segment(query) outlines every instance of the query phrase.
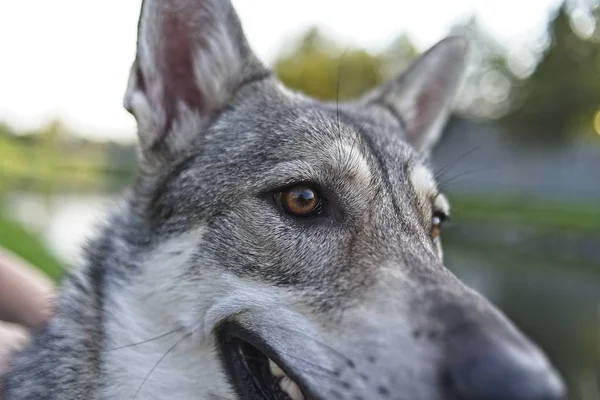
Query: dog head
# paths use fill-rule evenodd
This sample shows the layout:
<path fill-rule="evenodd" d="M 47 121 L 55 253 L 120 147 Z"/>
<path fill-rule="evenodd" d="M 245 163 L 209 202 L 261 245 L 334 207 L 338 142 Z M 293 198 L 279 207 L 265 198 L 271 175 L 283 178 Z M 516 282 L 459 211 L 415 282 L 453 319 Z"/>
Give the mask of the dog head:
<path fill-rule="evenodd" d="M 242 399 L 505 399 L 534 400 L 563 398 L 563 383 L 540 350 L 487 301 L 461 283 L 443 265 L 439 233 L 451 210 L 427 164 L 427 154 L 442 130 L 465 62 L 467 46 L 461 38 L 445 39 L 423 55 L 400 76 L 358 100 L 336 104 L 323 103 L 286 89 L 252 53 L 230 2 L 223 0 L 145 0 L 141 12 L 137 51 L 124 104 L 138 121 L 142 170 L 133 195 L 134 210 L 153 247 L 147 258 L 161 291 L 172 293 L 162 305 L 186 330 L 215 338 L 214 362 L 222 367 L 217 378 L 228 389 L 216 396 L 236 396 Z"/>

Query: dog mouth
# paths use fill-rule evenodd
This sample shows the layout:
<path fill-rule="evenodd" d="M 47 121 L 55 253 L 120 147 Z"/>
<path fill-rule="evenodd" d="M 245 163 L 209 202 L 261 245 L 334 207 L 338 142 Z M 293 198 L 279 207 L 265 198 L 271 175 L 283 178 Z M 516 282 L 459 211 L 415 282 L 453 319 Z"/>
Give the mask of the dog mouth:
<path fill-rule="evenodd" d="M 248 400 L 296 400 L 315 399 L 307 395 L 309 390 L 304 390 L 301 382 L 291 377 L 286 370 L 288 370 L 281 361 L 275 362 L 280 359 L 263 340 L 237 325 L 229 323 L 225 326 L 221 327 L 217 335 L 220 353 L 226 371 L 230 380 L 241 399 Z"/>

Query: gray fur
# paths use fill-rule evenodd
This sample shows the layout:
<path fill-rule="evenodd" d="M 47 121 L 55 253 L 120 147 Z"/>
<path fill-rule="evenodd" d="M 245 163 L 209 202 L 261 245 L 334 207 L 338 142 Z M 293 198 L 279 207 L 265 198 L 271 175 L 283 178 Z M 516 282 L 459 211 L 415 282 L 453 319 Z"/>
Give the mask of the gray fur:
<path fill-rule="evenodd" d="M 63 280 L 57 314 L 13 364 L 13 371 L 4 382 L 7 399 L 237 399 L 215 349 L 215 331 L 224 320 L 234 320 L 264 339 L 294 373 L 294 377 L 320 399 L 449 399 L 443 372 L 456 360 L 492 347 L 511 350 L 514 363 L 548 375 L 558 389 L 562 385 L 543 354 L 485 299 L 468 289 L 443 266 L 439 243 L 430 240 L 432 210 L 438 193 L 424 157 L 440 132 L 465 59 L 465 45 L 461 39 L 446 39 L 414 64 L 404 76 L 359 101 L 343 104 L 324 104 L 285 89 L 251 54 L 230 3 L 218 0 L 145 0 L 140 21 L 140 42 L 125 105 L 136 116 L 140 127 L 141 169 L 130 193 L 87 248 L 87 261 Z M 296 182 L 317 182 L 327 202 L 323 214 L 313 220 L 297 220 L 279 211 L 269 193 Z M 179 52 L 193 52 L 192 63 L 183 66 L 185 74 L 172 70 L 159 50 L 180 45 L 163 34 L 168 13 L 179 22 L 177 40 L 186 37 Z"/>

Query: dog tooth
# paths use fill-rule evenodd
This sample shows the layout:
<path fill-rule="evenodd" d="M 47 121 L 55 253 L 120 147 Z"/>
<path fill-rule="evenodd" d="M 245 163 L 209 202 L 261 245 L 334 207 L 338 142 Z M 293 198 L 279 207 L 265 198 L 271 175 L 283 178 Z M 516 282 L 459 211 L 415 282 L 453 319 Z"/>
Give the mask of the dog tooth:
<path fill-rule="evenodd" d="M 304 397 L 298 385 L 292 380 L 286 376 L 279 383 L 280 387 L 285 393 L 289 395 L 292 400 L 304 400 Z"/>
<path fill-rule="evenodd" d="M 287 377 L 287 376 L 283 370 L 274 362 L 270 359 L 269 360 L 269 365 L 270 371 L 272 375 L 278 378 L 283 377 Z"/>

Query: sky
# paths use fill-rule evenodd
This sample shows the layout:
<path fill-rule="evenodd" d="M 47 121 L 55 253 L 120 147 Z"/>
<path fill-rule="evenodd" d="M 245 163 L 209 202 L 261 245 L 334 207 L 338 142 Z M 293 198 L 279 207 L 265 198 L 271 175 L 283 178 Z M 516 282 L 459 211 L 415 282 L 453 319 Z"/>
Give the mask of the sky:
<path fill-rule="evenodd" d="M 17 129 L 35 129 L 57 117 L 75 132 L 101 139 L 128 140 L 134 139 L 135 121 L 121 106 L 130 66 L 134 58 L 136 30 L 141 0 L 21 0 L 17 1 L 0 1 L 0 119 Z M 452 25 L 475 14 L 484 27 L 502 42 L 508 44 L 541 33 L 549 14 L 559 5 L 560 0 L 378 0 L 359 1 L 337 0 L 233 0 L 250 43 L 257 55 L 268 64 L 297 36 L 310 26 L 316 25 L 345 45 L 381 49 L 400 33 L 407 33 L 422 50 L 445 36 Z"/>

